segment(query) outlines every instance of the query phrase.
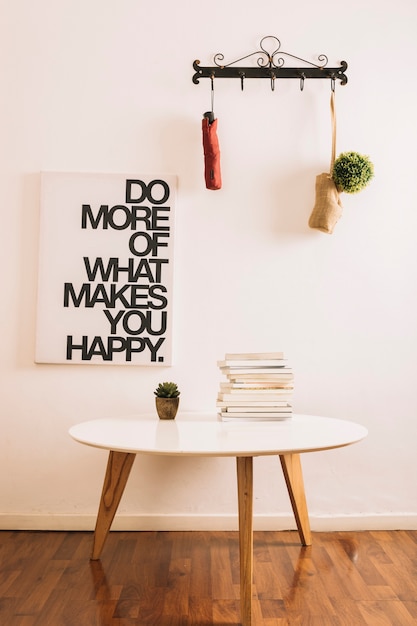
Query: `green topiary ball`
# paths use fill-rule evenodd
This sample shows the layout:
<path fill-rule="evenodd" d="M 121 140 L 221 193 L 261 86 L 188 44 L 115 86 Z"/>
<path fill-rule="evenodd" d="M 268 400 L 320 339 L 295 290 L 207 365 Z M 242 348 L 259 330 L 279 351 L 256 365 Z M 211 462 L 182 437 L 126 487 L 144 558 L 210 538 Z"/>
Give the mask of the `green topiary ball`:
<path fill-rule="evenodd" d="M 335 160 L 332 172 L 332 177 L 336 185 L 339 190 L 348 193 L 355 193 L 361 191 L 370 181 L 374 175 L 374 168 L 372 163 L 367 156 L 362 155 L 356 152 L 346 152 L 340 154 L 338 158 Z"/>

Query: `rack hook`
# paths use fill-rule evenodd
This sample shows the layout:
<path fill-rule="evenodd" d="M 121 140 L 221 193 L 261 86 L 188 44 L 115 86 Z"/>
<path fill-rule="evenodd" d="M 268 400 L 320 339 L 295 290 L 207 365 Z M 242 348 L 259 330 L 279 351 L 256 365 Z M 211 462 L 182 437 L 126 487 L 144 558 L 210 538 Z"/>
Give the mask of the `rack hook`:
<path fill-rule="evenodd" d="M 304 88 L 305 74 L 303 71 L 300 75 L 300 89 L 302 92 Z"/>
<path fill-rule="evenodd" d="M 275 87 L 275 81 L 276 77 L 274 72 L 271 72 L 271 90 L 274 91 Z"/>
<path fill-rule="evenodd" d="M 244 86 L 245 72 L 241 71 L 240 73 L 239 71 L 239 75 L 241 80 L 241 88 L 242 92 L 244 90 Z"/>
<path fill-rule="evenodd" d="M 336 81 L 335 75 L 333 72 L 331 75 L 331 91 L 334 92 L 335 92 L 335 79 Z"/>
<path fill-rule="evenodd" d="M 214 117 L 214 75 L 215 77 L 214 72 L 212 72 L 210 77 L 211 79 L 211 111 L 213 115 L 213 119 Z"/>

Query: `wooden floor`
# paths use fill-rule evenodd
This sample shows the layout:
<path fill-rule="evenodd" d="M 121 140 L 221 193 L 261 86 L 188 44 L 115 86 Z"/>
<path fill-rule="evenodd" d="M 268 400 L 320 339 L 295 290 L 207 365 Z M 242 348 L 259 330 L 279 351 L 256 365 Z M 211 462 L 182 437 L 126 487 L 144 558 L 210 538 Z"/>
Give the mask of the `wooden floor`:
<path fill-rule="evenodd" d="M 0 533 L 0 626 L 186 626 L 239 624 L 239 587 L 238 536 L 236 532 L 111 532 L 100 561 L 89 561 L 93 534 L 85 532 L 4 532 Z M 417 531 L 313 533 L 313 546 L 301 548 L 297 532 L 254 532 L 254 585 L 253 626 L 386 626 L 405 626 L 417 623 Z"/>

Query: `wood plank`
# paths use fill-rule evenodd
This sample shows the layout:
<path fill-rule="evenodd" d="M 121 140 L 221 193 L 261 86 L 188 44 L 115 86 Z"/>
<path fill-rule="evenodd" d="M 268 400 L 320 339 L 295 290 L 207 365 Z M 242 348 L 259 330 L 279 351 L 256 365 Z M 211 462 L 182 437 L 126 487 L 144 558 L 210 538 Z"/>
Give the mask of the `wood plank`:
<path fill-rule="evenodd" d="M 229 544 L 226 536 L 222 532 L 217 536 L 213 537 L 210 548 L 210 572 L 211 576 L 212 598 L 221 600 L 234 597 L 239 598 L 239 592 L 235 593 L 235 583 L 232 574 L 232 569 L 229 550 Z"/>

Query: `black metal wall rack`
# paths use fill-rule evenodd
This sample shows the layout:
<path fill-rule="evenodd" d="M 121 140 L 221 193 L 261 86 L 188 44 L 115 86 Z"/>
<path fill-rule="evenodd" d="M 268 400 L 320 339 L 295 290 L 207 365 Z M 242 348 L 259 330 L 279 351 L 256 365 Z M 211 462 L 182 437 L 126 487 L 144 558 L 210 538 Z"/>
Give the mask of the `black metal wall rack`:
<path fill-rule="evenodd" d="M 238 78 L 241 82 L 241 87 L 243 91 L 245 79 L 266 78 L 270 80 L 272 91 L 275 87 L 275 81 L 281 79 L 300 79 L 300 89 L 303 90 L 305 79 L 330 79 L 332 90 L 334 90 L 336 80 L 340 81 L 341 85 L 345 85 L 348 79 L 345 73 L 348 66 L 345 61 L 341 61 L 340 67 L 327 67 L 328 59 L 324 54 L 319 55 L 318 60 L 319 64 L 312 63 L 306 60 L 281 50 L 281 43 L 276 36 L 266 36 L 260 40 L 260 49 L 229 63 L 224 63 L 224 54 L 218 53 L 213 57 L 214 66 L 202 67 L 199 60 L 194 61 L 193 66 L 195 73 L 192 79 L 194 83 L 198 85 L 200 78 L 209 78 L 213 81 L 218 78 Z M 257 56 L 256 65 L 245 67 L 236 65 L 237 63 Z M 300 61 L 307 65 L 302 67 L 284 66 L 287 60 L 291 62 Z"/>

